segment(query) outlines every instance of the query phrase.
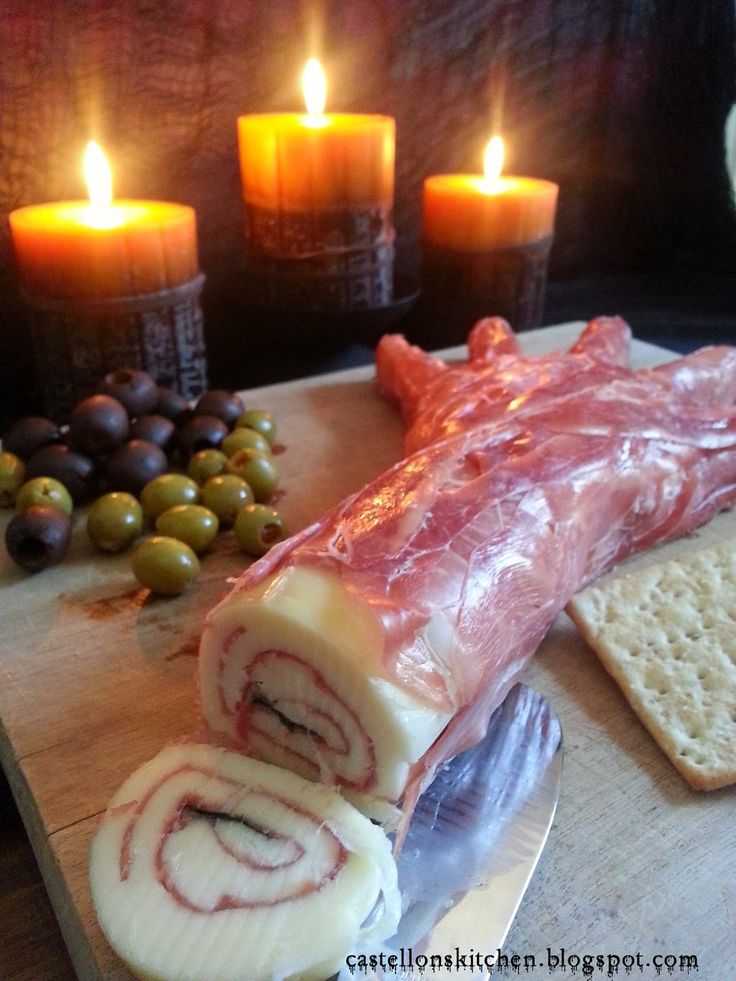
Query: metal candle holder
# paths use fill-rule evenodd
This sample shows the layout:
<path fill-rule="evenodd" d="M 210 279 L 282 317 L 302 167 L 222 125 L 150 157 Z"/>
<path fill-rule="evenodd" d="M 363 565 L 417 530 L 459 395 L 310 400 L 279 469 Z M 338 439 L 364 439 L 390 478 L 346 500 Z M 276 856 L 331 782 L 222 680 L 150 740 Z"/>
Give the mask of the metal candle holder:
<path fill-rule="evenodd" d="M 474 322 L 481 317 L 495 315 L 505 317 L 517 333 L 541 326 L 549 255 L 553 237 L 549 237 L 519 246 L 499 248 L 485 253 L 462 253 L 424 243 L 422 255 L 422 285 L 420 312 L 422 341 L 440 346 L 464 343 Z"/>
<path fill-rule="evenodd" d="M 247 280 L 250 301 L 253 305 L 288 311 L 319 312 L 343 312 L 384 307 L 392 302 L 393 285 L 394 233 L 391 208 L 378 205 L 372 207 L 287 213 L 262 208 L 246 202 Z"/>
<path fill-rule="evenodd" d="M 105 299 L 53 300 L 24 293 L 38 379 L 47 412 L 53 419 L 64 420 L 76 402 L 90 394 L 101 378 L 110 371 L 124 367 L 145 370 L 161 385 L 174 388 L 189 399 L 198 396 L 207 386 L 207 367 L 202 314 L 199 299 L 205 277 L 200 274 L 185 283 L 153 293 Z"/>

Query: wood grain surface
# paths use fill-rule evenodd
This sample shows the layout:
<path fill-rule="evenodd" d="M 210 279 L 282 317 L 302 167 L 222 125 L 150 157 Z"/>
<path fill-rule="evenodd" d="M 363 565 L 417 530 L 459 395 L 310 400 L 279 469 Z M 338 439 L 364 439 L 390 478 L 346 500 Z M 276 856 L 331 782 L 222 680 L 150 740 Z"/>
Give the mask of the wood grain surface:
<path fill-rule="evenodd" d="M 84 981 L 130 978 L 103 938 L 92 911 L 87 883 L 87 852 L 100 813 L 123 778 L 167 743 L 199 728 L 194 681 L 195 655 L 202 619 L 244 563 L 230 535 L 222 535 L 214 552 L 203 561 L 201 577 L 188 594 L 174 599 L 154 599 L 134 584 L 127 556 L 99 556 L 87 541 L 79 514 L 70 553 L 64 564 L 28 578 L 3 557 L 0 566 L 0 620 L 3 626 L 0 654 L 0 755 L 78 975 Z M 548 845 L 509 937 L 506 953 L 534 954 L 545 964 L 546 948 L 580 954 L 641 953 L 644 963 L 656 954 L 696 954 L 700 981 L 719 981 L 736 975 L 734 847 L 736 843 L 733 789 L 700 795 L 688 788 L 648 736 L 609 677 L 563 614 L 523 679 L 549 697 L 561 720 L 566 751 L 560 804 Z M 400 457 L 403 428 L 396 412 L 378 397 L 368 368 L 246 392 L 247 405 L 272 409 L 280 424 L 282 495 L 279 506 L 294 531 Z M 639 564 L 736 536 L 736 519 L 727 513 L 690 537 L 634 560 Z M 535 353 L 555 348 L 576 335 L 574 324 L 524 335 L 524 348 Z M 669 353 L 637 342 L 633 353 L 638 366 L 669 359 Z M 542 966 L 524 976 L 548 979 L 550 971 Z M 656 977 L 652 967 L 641 976 Z"/>

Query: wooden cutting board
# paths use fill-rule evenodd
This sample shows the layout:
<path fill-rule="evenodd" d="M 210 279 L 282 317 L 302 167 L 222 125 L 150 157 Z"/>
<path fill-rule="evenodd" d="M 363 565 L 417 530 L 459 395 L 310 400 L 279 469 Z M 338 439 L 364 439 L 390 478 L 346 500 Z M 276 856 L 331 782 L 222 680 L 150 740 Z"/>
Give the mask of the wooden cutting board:
<path fill-rule="evenodd" d="M 15 568 L 4 554 L 0 560 L 0 758 L 12 786 L 76 970 L 84 981 L 131 978 L 104 941 L 92 911 L 87 883 L 87 850 L 99 815 L 123 778 L 167 743 L 199 728 L 194 680 L 195 653 L 203 617 L 245 563 L 229 533 L 220 537 L 216 550 L 203 561 L 201 578 L 186 595 L 174 599 L 152 598 L 132 580 L 129 556 L 98 555 L 87 541 L 80 512 L 70 553 L 63 564 L 30 578 Z M 505 953 L 532 954 L 545 966 L 549 947 L 552 954 L 640 954 L 644 965 L 655 955 L 696 954 L 700 981 L 717 981 L 736 976 L 735 796 L 732 788 L 707 795 L 691 791 L 662 755 L 596 659 L 562 615 L 523 679 L 549 697 L 561 720 L 566 751 L 560 803 L 549 843 L 511 932 Z M 282 495 L 279 506 L 294 531 L 401 457 L 403 427 L 396 411 L 378 398 L 371 367 L 245 392 L 247 406 L 269 408 L 278 419 Z M 729 538 L 736 544 L 736 516 L 722 515 L 693 536 L 638 558 L 633 564 L 643 564 Z M 577 335 L 580 325 L 564 325 L 521 336 L 526 351 L 539 354 L 564 345 Z M 636 342 L 633 361 L 638 366 L 669 360 L 673 354 Z M 549 970 L 543 965 L 525 977 L 549 978 Z"/>

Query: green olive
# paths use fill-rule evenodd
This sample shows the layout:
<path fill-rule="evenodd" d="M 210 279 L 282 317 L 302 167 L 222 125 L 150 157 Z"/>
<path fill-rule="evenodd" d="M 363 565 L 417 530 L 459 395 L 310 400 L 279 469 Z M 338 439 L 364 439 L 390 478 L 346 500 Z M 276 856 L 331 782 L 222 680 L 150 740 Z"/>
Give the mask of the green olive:
<path fill-rule="evenodd" d="M 200 565 L 196 555 L 188 545 L 174 538 L 162 536 L 154 536 L 143 541 L 137 548 L 132 557 L 132 568 L 135 576 L 141 584 L 153 592 L 165 595 L 179 595 L 194 581 L 199 572 Z"/>
<path fill-rule="evenodd" d="M 270 412 L 263 410 L 253 409 L 245 412 L 238 418 L 235 424 L 236 428 L 243 427 L 248 427 L 258 432 L 268 440 L 269 444 L 273 444 L 276 436 L 276 425 Z"/>
<path fill-rule="evenodd" d="M 193 455 L 187 467 L 187 475 L 201 485 L 205 484 L 211 478 L 225 472 L 228 458 L 223 452 L 217 449 L 209 448 L 200 451 Z"/>
<path fill-rule="evenodd" d="M 210 479 L 202 489 L 202 504 L 215 513 L 222 525 L 227 526 L 233 526 L 238 511 L 241 507 L 254 501 L 253 491 L 245 480 L 233 474 L 224 474 Z"/>
<path fill-rule="evenodd" d="M 235 429 L 224 438 L 221 445 L 223 451 L 229 458 L 243 448 L 250 448 L 262 453 L 269 454 L 271 453 L 270 445 L 264 436 L 252 429 L 245 427 L 240 427 Z"/>
<path fill-rule="evenodd" d="M 256 503 L 242 507 L 237 514 L 234 529 L 236 539 L 241 550 L 250 555 L 257 556 L 263 555 L 275 544 L 283 540 L 288 536 L 283 520 L 276 510 L 265 505 Z"/>
<path fill-rule="evenodd" d="M 53 478 L 40 476 L 29 480 L 18 490 L 15 501 L 17 511 L 22 511 L 33 506 L 46 506 L 55 507 L 70 516 L 73 509 L 72 497 L 66 487 L 59 481 Z"/>
<path fill-rule="evenodd" d="M 246 447 L 232 456 L 228 462 L 227 468 L 229 473 L 237 475 L 247 482 L 252 489 L 255 500 L 259 502 L 267 502 L 272 496 L 278 483 L 279 474 L 278 469 L 274 461 L 270 456 Z"/>
<path fill-rule="evenodd" d="M 143 512 L 140 504 L 134 496 L 125 492 L 112 492 L 102 496 L 93 503 L 87 518 L 87 533 L 93 543 L 103 551 L 115 553 L 127 549 L 141 533 L 143 522 Z"/>
<path fill-rule="evenodd" d="M 193 504 L 199 501 L 199 487 L 193 479 L 181 474 L 167 473 L 159 476 L 150 481 L 143 487 L 140 497 L 144 513 L 149 520 L 154 521 L 163 511 L 180 504 Z"/>
<path fill-rule="evenodd" d="M 156 521 L 156 531 L 163 535 L 177 539 L 188 545 L 198 555 L 209 547 L 219 530 L 219 521 L 216 515 L 209 509 L 198 505 L 177 505 L 163 512 L 158 517 Z"/>
<path fill-rule="evenodd" d="M 3 450 L 0 454 L 0 507 L 13 507 L 17 494 L 21 488 L 25 478 L 25 464 L 17 455 Z"/>

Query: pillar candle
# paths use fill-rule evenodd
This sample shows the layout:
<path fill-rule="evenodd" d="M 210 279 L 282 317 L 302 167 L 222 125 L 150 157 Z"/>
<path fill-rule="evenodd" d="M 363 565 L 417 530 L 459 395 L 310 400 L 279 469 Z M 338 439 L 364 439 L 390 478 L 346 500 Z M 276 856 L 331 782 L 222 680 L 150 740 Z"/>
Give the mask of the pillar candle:
<path fill-rule="evenodd" d="M 500 169 L 502 161 L 497 142 L 486 151 L 487 174 L 483 175 L 461 174 L 446 174 L 430 176 L 424 181 L 424 200 L 423 239 L 429 245 L 459 252 L 486 252 L 501 248 L 514 248 L 548 238 L 553 232 L 558 190 L 558 186 L 550 181 L 526 177 L 502 176 L 493 170 Z"/>
<path fill-rule="evenodd" d="M 553 235 L 558 186 L 550 181 L 519 176 L 501 176 L 504 143 L 497 137 L 489 142 L 485 156 L 484 174 L 445 174 L 429 176 L 424 183 L 424 199 L 421 309 L 425 343 L 442 345 L 463 342 L 476 319 L 488 315 L 503 315 L 517 331 L 537 327 L 541 323 L 548 259 Z"/>
<path fill-rule="evenodd" d="M 28 294 L 49 299 L 67 300 L 100 299 L 154 292 L 179 285 L 198 275 L 198 265 L 195 211 L 190 207 L 170 202 L 126 200 L 113 201 L 106 163 L 97 150 L 88 150 L 87 166 L 91 201 L 70 201 L 32 205 L 12 211 L 9 218 L 20 283 Z"/>
<path fill-rule="evenodd" d="M 276 113 L 243 115 L 237 122 L 243 199 L 246 211 L 246 237 L 249 263 L 255 288 L 264 287 L 262 296 L 278 305 L 347 309 L 357 306 L 380 305 L 390 300 L 394 234 L 392 217 L 394 186 L 395 125 L 393 118 L 374 114 L 324 113 L 324 76 L 317 64 L 310 62 L 305 73 L 306 113 Z"/>

